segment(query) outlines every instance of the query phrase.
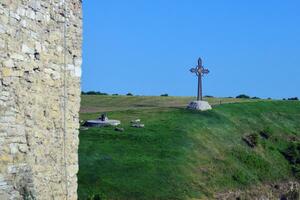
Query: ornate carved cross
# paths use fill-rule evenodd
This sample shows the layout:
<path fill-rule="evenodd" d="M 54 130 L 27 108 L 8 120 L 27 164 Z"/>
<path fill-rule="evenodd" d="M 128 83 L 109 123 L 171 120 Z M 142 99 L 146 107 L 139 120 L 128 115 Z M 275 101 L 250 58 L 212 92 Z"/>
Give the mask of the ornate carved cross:
<path fill-rule="evenodd" d="M 202 60 L 200 57 L 198 60 L 198 64 L 195 68 L 191 68 L 190 71 L 191 72 L 196 74 L 198 78 L 198 86 L 197 101 L 202 100 L 202 76 L 204 76 L 204 74 L 208 74 L 209 72 L 209 70 L 204 68 L 204 66 L 202 64 Z"/>

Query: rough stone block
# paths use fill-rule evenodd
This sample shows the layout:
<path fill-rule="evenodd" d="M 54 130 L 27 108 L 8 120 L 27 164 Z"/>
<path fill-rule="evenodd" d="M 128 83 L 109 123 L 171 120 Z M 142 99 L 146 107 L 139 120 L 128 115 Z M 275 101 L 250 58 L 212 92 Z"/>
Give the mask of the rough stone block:
<path fill-rule="evenodd" d="M 193 101 L 186 107 L 189 109 L 193 110 L 197 110 L 204 111 L 212 109 L 212 108 L 209 104 L 208 102 L 204 101 Z"/>

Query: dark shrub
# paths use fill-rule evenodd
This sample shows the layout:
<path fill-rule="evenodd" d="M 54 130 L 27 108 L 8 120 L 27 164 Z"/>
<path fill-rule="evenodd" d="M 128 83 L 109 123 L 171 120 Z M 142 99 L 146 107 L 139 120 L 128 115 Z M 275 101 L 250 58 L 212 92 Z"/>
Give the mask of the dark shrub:
<path fill-rule="evenodd" d="M 295 177 L 299 180 L 300 180 L 300 164 L 296 164 L 292 166 L 292 171 Z"/>
<path fill-rule="evenodd" d="M 213 98 L 215 97 L 210 95 L 206 95 L 204 97 L 209 98 Z"/>
<path fill-rule="evenodd" d="M 93 195 L 87 198 L 89 199 L 86 200 L 101 200 L 100 194 L 96 194 L 94 195 Z"/>
<path fill-rule="evenodd" d="M 236 98 L 240 98 L 249 99 L 250 97 L 249 96 L 244 94 L 239 94 L 241 95 L 236 96 Z"/>
<path fill-rule="evenodd" d="M 125 95 L 129 96 L 133 96 L 133 94 L 132 93 L 128 93 Z"/>
<path fill-rule="evenodd" d="M 94 91 L 89 91 L 85 93 L 87 94 L 85 95 L 96 95 L 98 93 Z"/>
<path fill-rule="evenodd" d="M 288 161 L 292 164 L 300 164 L 300 143 L 291 143 L 287 149 L 283 151 L 283 154 Z"/>
<path fill-rule="evenodd" d="M 284 156 L 289 162 L 291 164 L 292 170 L 293 175 L 299 180 L 300 180 L 300 144 L 299 142 L 298 142 L 291 143 L 287 149 L 282 152 L 282 153 Z"/>
<path fill-rule="evenodd" d="M 115 93 L 117 94 L 111 94 L 114 96 L 118 96 L 120 94 Z"/>
<path fill-rule="evenodd" d="M 293 100 L 298 101 L 299 100 L 298 97 L 291 97 L 293 98 L 288 98 L 288 100 Z"/>
<path fill-rule="evenodd" d="M 98 194 L 94 196 L 93 200 L 101 200 L 101 198 L 99 194 Z"/>
<path fill-rule="evenodd" d="M 260 136 L 266 139 L 269 139 L 271 135 L 271 131 L 270 128 L 266 128 L 262 130 L 259 132 L 259 134 Z"/>
<path fill-rule="evenodd" d="M 109 95 L 107 93 L 103 93 L 98 91 L 89 91 L 84 94 L 89 95 Z"/>
<path fill-rule="evenodd" d="M 256 147 L 258 144 L 258 134 L 254 133 L 248 135 L 246 135 L 242 138 L 246 143 L 246 144 L 252 148 Z"/>
<path fill-rule="evenodd" d="M 170 95 L 166 94 L 161 94 L 160 96 L 164 97 L 168 97 Z"/>
<path fill-rule="evenodd" d="M 250 99 L 261 99 L 258 97 L 253 97 Z"/>

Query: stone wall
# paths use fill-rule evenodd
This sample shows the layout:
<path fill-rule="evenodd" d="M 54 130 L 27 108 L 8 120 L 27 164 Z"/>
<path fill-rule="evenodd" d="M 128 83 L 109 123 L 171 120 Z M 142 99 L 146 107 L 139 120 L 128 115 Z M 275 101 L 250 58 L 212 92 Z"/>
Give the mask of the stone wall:
<path fill-rule="evenodd" d="M 0 0 L 0 7 L 0 199 L 53 199 L 57 200 L 64 199 L 77 199 L 77 185 L 78 157 L 77 153 L 78 147 L 78 139 L 80 95 L 82 20 L 81 0 L 41 0 Z"/>

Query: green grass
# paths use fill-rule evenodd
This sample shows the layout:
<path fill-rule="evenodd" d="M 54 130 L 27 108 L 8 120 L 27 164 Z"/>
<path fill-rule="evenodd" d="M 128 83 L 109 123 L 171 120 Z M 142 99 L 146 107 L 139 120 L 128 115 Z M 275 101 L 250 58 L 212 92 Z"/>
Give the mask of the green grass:
<path fill-rule="evenodd" d="M 116 96 L 106 95 L 108 96 L 102 95 L 82 95 L 82 102 L 81 113 L 92 113 L 99 112 L 116 111 L 137 109 L 146 108 L 150 109 L 155 108 L 162 108 L 169 107 L 167 108 L 179 107 L 184 108 L 190 101 L 195 100 L 195 97 L 176 97 L 168 96 L 170 97 L 150 96 Z M 225 98 L 203 98 L 207 101 L 212 105 L 216 105 L 222 103 L 247 102 L 262 101 L 255 99 L 247 99 Z"/>
<path fill-rule="evenodd" d="M 213 110 L 205 112 L 190 111 L 180 107 L 174 108 L 154 106 L 150 108 L 138 108 L 123 97 L 113 97 L 116 105 L 121 107 L 119 111 L 108 112 L 109 118 L 120 119 L 125 130 L 124 132 L 115 132 L 112 127 L 94 128 L 80 132 L 80 143 L 79 154 L 80 168 L 78 176 L 79 190 L 78 189 L 79 199 L 84 200 L 94 194 L 98 194 L 105 199 L 174 199 L 211 198 L 217 192 L 225 191 L 229 189 L 245 188 L 253 184 L 291 179 L 293 178 L 291 166 L 281 153 L 291 142 L 291 138 L 300 139 L 300 102 L 280 101 L 264 101 L 216 105 Z M 250 148 L 243 142 L 242 137 L 246 134 L 258 133 L 263 130 L 267 130 L 270 136 L 267 140 L 259 135 L 258 147 Z M 144 129 L 130 128 L 130 120 L 140 118 L 145 125 Z M 81 120 L 96 118 L 100 113 L 81 113 Z M 93 100 L 83 99 L 83 107 L 90 107 L 86 103 Z M 129 110 L 124 110 L 126 104 Z M 123 102 L 124 98 L 127 102 Z"/>

